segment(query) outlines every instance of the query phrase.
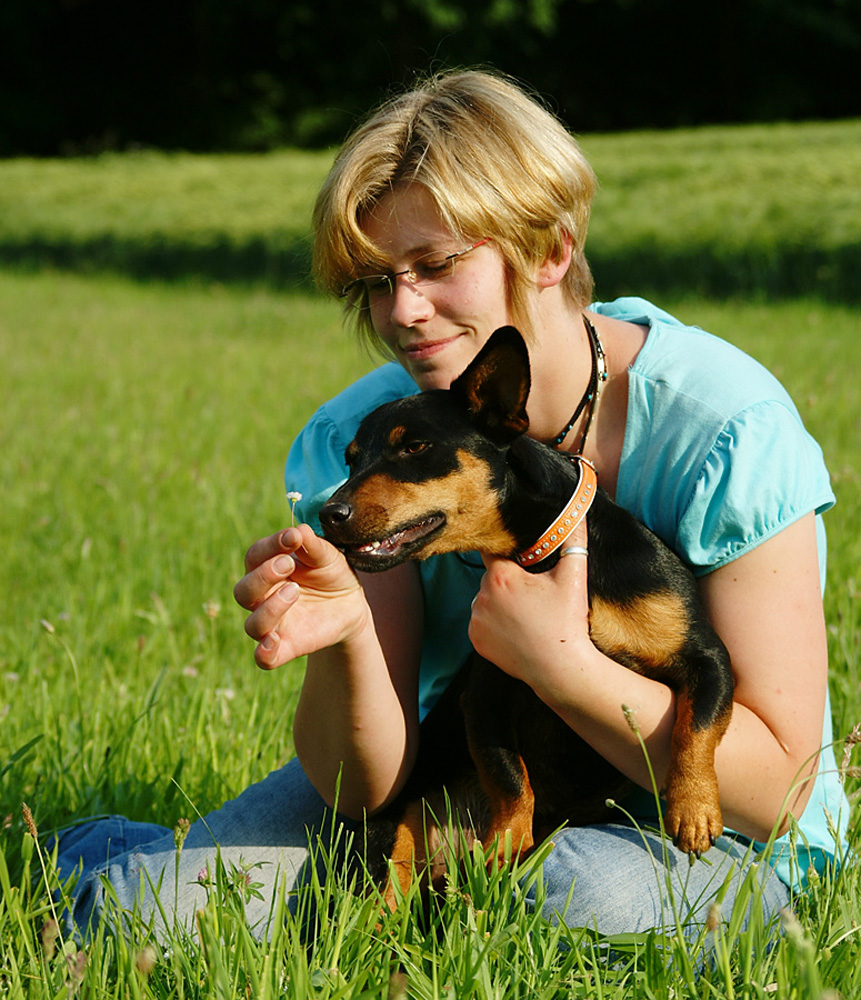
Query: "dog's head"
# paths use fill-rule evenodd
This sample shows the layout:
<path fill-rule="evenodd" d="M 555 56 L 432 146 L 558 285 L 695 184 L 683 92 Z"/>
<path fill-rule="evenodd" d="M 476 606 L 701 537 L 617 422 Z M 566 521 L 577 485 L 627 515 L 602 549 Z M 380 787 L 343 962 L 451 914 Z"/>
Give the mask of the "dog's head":
<path fill-rule="evenodd" d="M 526 405 L 530 384 L 528 352 L 521 334 L 511 326 L 497 330 L 449 390 L 433 390 L 382 405 L 365 418 L 344 454 L 351 473 L 348 480 L 319 511 L 325 537 L 343 551 L 354 568 L 369 571 L 385 570 L 404 561 L 447 552 L 476 550 L 509 556 L 517 546 L 500 513 L 500 500 L 505 488 L 507 450 L 528 428 Z"/>

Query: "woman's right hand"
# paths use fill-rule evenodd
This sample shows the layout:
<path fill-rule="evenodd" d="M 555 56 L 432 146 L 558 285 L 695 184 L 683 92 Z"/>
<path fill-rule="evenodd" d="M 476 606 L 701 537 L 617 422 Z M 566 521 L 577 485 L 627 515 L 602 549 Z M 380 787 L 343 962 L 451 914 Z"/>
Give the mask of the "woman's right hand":
<path fill-rule="evenodd" d="M 234 597 L 240 605 L 251 612 L 245 623 L 246 634 L 257 641 L 255 660 L 262 669 L 274 669 L 298 657 L 349 641 L 372 623 L 372 616 L 362 588 L 342 553 L 324 539 L 317 536 L 308 525 L 303 524 L 282 531 L 254 543 L 245 555 L 245 574 L 234 588 Z"/>

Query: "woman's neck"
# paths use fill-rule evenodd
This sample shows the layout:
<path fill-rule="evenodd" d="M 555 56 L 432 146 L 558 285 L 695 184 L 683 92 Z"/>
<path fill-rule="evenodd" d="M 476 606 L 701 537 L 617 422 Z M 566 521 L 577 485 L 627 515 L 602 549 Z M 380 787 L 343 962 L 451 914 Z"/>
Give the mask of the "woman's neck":
<path fill-rule="evenodd" d="M 531 386 L 528 405 L 530 436 L 543 441 L 553 441 L 569 421 L 578 402 L 587 388 L 592 370 L 592 353 L 582 311 L 572 306 L 537 317 L 529 345 L 531 377 Z M 567 435 L 563 447 L 576 439 L 576 426 Z M 576 425 L 582 423 L 582 414 Z"/>
<path fill-rule="evenodd" d="M 550 324 L 536 331 L 530 349 L 532 384 L 529 400 L 530 437 L 551 442 L 566 425 L 589 382 L 592 371 L 592 350 L 583 317 L 584 310 L 569 309 L 562 324 Z M 598 468 L 600 484 L 614 496 L 623 444 L 627 412 L 628 370 L 645 342 L 648 328 L 586 312 L 598 333 L 605 355 L 608 376 L 595 403 L 591 424 L 583 452 Z M 560 446 L 560 450 L 576 451 L 581 441 L 588 410 L 586 406 Z"/>

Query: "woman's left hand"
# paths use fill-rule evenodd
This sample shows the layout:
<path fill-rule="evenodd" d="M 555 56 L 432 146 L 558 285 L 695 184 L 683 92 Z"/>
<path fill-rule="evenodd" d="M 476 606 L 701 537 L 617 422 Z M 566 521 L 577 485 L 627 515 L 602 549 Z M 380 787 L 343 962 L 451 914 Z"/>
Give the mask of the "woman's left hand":
<path fill-rule="evenodd" d="M 527 572 L 512 560 L 491 556 L 483 556 L 486 572 L 473 605 L 468 636 L 478 653 L 510 675 L 522 680 L 537 690 L 545 686 L 553 686 L 553 671 L 563 668 L 568 675 L 576 663 L 577 651 L 591 645 L 589 634 L 589 607 L 587 583 L 587 555 L 573 553 L 560 558 L 554 569 L 537 574 Z M 574 533 L 567 545 L 578 547 L 587 547 L 587 533 L 584 525 Z"/>

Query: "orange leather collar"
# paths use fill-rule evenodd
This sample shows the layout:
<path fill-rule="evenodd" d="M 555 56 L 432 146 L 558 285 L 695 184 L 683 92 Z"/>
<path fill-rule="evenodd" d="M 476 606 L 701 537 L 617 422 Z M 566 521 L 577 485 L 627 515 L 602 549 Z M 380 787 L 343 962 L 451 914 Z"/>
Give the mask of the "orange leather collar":
<path fill-rule="evenodd" d="M 557 550 L 570 536 L 574 530 L 585 518 L 597 492 L 597 473 L 593 464 L 578 454 L 572 458 L 579 465 L 580 475 L 576 490 L 561 513 L 535 543 L 526 550 L 516 555 L 515 560 L 522 566 L 534 565 L 542 561 Z"/>

